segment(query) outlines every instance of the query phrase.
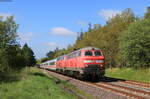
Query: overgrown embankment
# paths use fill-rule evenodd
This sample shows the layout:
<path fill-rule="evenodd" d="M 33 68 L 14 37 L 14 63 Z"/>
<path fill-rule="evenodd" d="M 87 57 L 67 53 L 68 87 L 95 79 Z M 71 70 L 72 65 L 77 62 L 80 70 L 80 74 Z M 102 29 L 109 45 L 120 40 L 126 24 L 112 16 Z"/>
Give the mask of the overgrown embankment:
<path fill-rule="evenodd" d="M 47 74 L 42 72 L 38 69 L 34 68 L 26 68 L 22 73 L 22 75 L 20 79 L 15 79 L 11 81 L 6 82 L 0 81 L 0 99 L 71 99 L 76 99 L 79 97 L 75 95 L 75 94 L 67 92 L 62 86 L 66 86 L 68 85 L 67 82 L 64 82 L 52 76 L 48 75 Z"/>
<path fill-rule="evenodd" d="M 138 69 L 128 68 L 113 68 L 111 69 L 106 69 L 106 75 L 104 76 L 110 77 L 124 79 L 129 80 L 133 80 L 143 82 L 149 82 L 150 84 L 150 68 L 144 69 L 140 69 L 136 70 Z"/>

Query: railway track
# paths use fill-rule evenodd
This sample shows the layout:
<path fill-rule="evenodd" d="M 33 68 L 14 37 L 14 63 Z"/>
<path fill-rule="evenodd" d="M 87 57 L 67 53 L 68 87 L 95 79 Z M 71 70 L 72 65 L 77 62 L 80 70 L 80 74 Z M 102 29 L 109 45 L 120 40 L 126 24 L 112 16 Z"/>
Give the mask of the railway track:
<path fill-rule="evenodd" d="M 111 90 L 109 91 L 116 92 L 118 95 L 118 93 L 122 95 L 126 96 L 130 98 L 141 99 L 146 99 L 143 97 L 132 94 L 128 92 L 123 91 L 115 89 L 112 88 L 104 85 L 98 84 L 94 84 L 94 85 L 104 89 L 107 90 Z"/>
<path fill-rule="evenodd" d="M 127 98 L 136 99 L 150 99 L 150 83 L 145 83 L 134 81 L 126 80 L 128 81 L 124 80 L 123 80 L 112 78 L 108 80 L 108 78 L 106 78 L 106 80 L 98 82 L 95 82 L 83 81 L 70 77 L 64 75 L 49 71 L 46 72 L 48 72 L 52 75 L 62 80 L 64 80 L 62 79 L 78 84 L 76 85 L 81 84 L 81 86 L 87 86 L 85 87 L 89 86 L 90 87 L 86 89 L 90 91 L 90 88 L 93 88 L 95 92 L 96 93 L 92 93 L 94 94 L 98 93 L 96 97 L 100 97 L 102 96 L 97 96 L 99 95 L 104 95 L 102 94 L 100 94 L 100 91 L 98 90 L 106 91 L 102 93 L 104 93 L 107 92 L 107 93 L 111 93 L 113 94 L 112 97 L 109 99 L 114 99 L 116 98 L 112 98 L 113 96 L 114 95 L 120 95 Z M 108 94 L 105 94 L 105 96 L 106 95 Z M 124 99 L 123 97 L 122 99 Z"/>
<path fill-rule="evenodd" d="M 115 84 L 109 83 L 99 82 L 101 83 L 95 83 L 93 84 L 99 87 L 103 87 L 101 88 L 107 89 L 111 91 L 116 92 L 120 94 L 124 95 L 128 97 L 139 99 L 149 99 L 150 97 L 150 89 L 149 91 L 145 91 L 141 89 L 130 88 L 132 87 L 128 86 L 125 86 L 127 87 L 116 84 L 119 82 L 115 82 Z"/>
<path fill-rule="evenodd" d="M 146 83 L 134 81 L 128 80 L 126 81 L 121 83 L 131 84 L 132 86 L 132 84 L 135 85 L 143 87 L 150 88 L 150 83 Z"/>

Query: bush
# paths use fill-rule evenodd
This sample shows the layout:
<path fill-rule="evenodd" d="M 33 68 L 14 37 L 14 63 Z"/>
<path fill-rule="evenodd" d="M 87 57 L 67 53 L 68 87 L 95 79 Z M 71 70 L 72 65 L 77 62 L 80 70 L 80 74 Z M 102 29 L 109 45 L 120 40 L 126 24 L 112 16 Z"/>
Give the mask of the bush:
<path fill-rule="evenodd" d="M 130 25 L 127 30 L 123 33 L 122 34 L 120 38 L 120 45 L 119 43 L 121 57 L 122 59 L 122 61 L 126 62 L 126 66 L 137 68 L 142 67 L 150 67 L 150 47 L 149 49 L 150 45 L 150 19 L 144 19 L 142 20 L 141 20 Z"/>

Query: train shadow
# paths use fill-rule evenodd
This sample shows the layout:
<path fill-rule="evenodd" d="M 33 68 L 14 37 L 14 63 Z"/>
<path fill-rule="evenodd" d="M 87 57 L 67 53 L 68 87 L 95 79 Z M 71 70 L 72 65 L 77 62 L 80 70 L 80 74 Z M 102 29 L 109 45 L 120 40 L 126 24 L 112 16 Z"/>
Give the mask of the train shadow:
<path fill-rule="evenodd" d="M 95 83 L 102 82 L 106 82 L 104 83 L 110 82 L 114 82 L 125 81 L 127 80 L 117 78 L 107 77 L 105 75 L 105 77 L 98 79 L 81 79 L 84 81 Z"/>
<path fill-rule="evenodd" d="M 116 78 L 109 77 L 105 77 L 99 81 L 104 82 L 116 82 L 121 81 L 125 81 L 127 80 Z"/>
<path fill-rule="evenodd" d="M 105 76 L 101 78 L 94 78 L 90 77 L 86 78 L 87 77 L 83 78 L 78 77 L 80 78 L 68 75 L 67 76 L 78 80 L 79 80 L 87 82 L 97 83 L 100 82 L 106 82 L 104 83 L 110 82 L 114 82 L 125 81 L 127 80 L 117 78 L 107 77 Z M 47 70 L 53 72 L 58 73 L 58 72 L 50 70 Z M 68 80 L 65 81 L 68 82 L 72 79 L 68 79 Z M 58 74 L 65 75 L 66 76 L 65 74 L 60 73 Z M 41 73 L 40 76 L 44 76 L 43 74 L 41 75 Z M 35 75 L 39 75 L 39 74 L 33 74 Z"/>

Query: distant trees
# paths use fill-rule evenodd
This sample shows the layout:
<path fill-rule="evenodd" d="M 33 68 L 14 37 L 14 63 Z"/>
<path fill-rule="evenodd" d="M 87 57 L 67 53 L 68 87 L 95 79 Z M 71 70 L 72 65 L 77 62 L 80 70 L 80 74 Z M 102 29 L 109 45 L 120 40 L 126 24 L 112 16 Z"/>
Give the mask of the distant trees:
<path fill-rule="evenodd" d="M 134 14 L 131 9 L 127 9 L 123 11 L 122 12 L 122 13 L 117 15 L 111 19 L 107 22 L 106 27 L 105 25 L 102 31 L 102 38 L 100 35 L 101 43 L 102 44 L 97 45 L 98 47 L 103 49 L 106 57 L 106 62 L 107 66 L 112 67 L 118 67 L 122 65 L 120 62 L 119 51 L 119 38 L 122 33 L 122 32 L 126 30 L 128 26 L 136 21 L 136 18 Z"/>
<path fill-rule="evenodd" d="M 41 58 L 39 61 L 39 63 L 42 63 L 49 60 L 47 57 L 43 57 L 45 58 Z"/>
<path fill-rule="evenodd" d="M 149 49 L 150 43 L 150 7 L 148 7 L 147 11 L 144 16 L 144 18 L 140 18 L 136 17 L 131 9 L 126 9 L 112 18 L 108 20 L 104 26 L 102 26 L 98 24 L 92 25 L 90 22 L 89 25 L 88 29 L 86 32 L 82 30 L 80 31 L 75 43 L 71 47 L 70 45 L 65 49 L 60 49 L 55 53 L 54 54 L 54 58 L 58 57 L 58 56 L 62 55 L 61 53 L 67 54 L 68 53 L 72 51 L 76 48 L 76 49 L 84 47 L 91 46 L 97 47 L 102 49 L 104 53 L 106 60 L 105 59 L 106 65 L 106 67 L 132 67 L 136 68 L 145 67 L 150 67 L 150 47 Z"/>
<path fill-rule="evenodd" d="M 120 35 L 119 47 L 120 51 L 120 61 L 123 63 L 122 66 L 128 67 L 141 68 L 150 67 L 150 47 L 149 49 L 150 43 L 150 7 L 148 7 L 147 11 L 143 19 L 138 20 L 130 25 L 128 27 L 125 31 L 122 32 L 122 35 Z"/>
<path fill-rule="evenodd" d="M 126 66 L 131 67 L 136 67 L 134 68 L 143 67 L 150 67 L 150 19 L 143 19 L 143 20 L 136 22 L 129 26 L 127 30 L 125 31 L 124 32 L 120 39 L 121 40 L 120 43 L 120 48 L 121 56 L 126 62 Z"/>
<path fill-rule="evenodd" d="M 53 59 L 53 58 L 55 54 L 55 52 L 53 51 L 49 51 L 46 55 L 48 59 Z"/>
<path fill-rule="evenodd" d="M 2 16 L 0 19 L 0 73 L 11 72 L 11 71 L 20 69 L 24 67 L 26 65 L 22 64 L 24 60 L 24 58 L 23 58 L 21 53 L 21 49 L 17 41 L 16 42 L 17 36 L 17 30 L 18 26 L 13 19 L 13 16 L 9 16 L 11 17 L 7 17 L 7 18 L 5 21 Z"/>
<path fill-rule="evenodd" d="M 147 7 L 147 11 L 144 16 L 145 19 L 149 19 L 148 18 L 150 19 L 150 7 Z"/>
<path fill-rule="evenodd" d="M 4 17 L 0 17 L 0 76 L 3 75 L 5 75 L 13 71 L 17 71 L 22 69 L 23 68 L 27 65 L 25 59 L 26 61 L 26 54 L 24 54 L 24 47 L 23 50 L 21 49 L 20 45 L 17 41 L 18 36 L 17 33 L 18 25 L 14 20 L 13 16 L 11 16 L 4 19 L 2 18 Z M 34 55 L 31 59 L 32 61 L 30 65 L 36 64 L 35 63 Z M 31 49 L 30 49 L 29 53 L 30 53 L 32 57 L 33 53 Z"/>
<path fill-rule="evenodd" d="M 94 46 L 100 48 L 104 50 L 104 53 L 106 57 L 106 65 L 110 67 L 116 67 L 121 65 L 118 54 L 119 52 L 119 38 L 122 32 L 122 31 L 126 30 L 128 26 L 132 23 L 136 21 L 136 18 L 134 14 L 131 9 L 127 9 L 122 12 L 122 13 L 117 15 L 111 19 L 106 22 L 108 23 L 104 26 L 97 25 L 96 28 L 91 28 L 90 27 L 90 31 L 84 32 L 82 36 L 82 40 L 78 39 L 77 40 L 75 44 L 75 48 L 80 48 L 88 46 Z M 89 26 L 91 27 L 91 25 Z"/>
<path fill-rule="evenodd" d="M 22 49 L 22 53 L 24 57 L 26 65 L 27 66 L 34 66 L 36 64 L 36 60 L 34 54 L 34 53 L 31 48 L 29 48 L 27 44 L 25 44 Z"/>
<path fill-rule="evenodd" d="M 55 58 L 63 54 L 59 53 L 60 52 L 61 52 L 57 46 L 56 49 L 53 51 L 50 50 L 50 51 L 46 53 L 46 57 L 44 57 L 38 60 L 40 62 L 38 63 L 43 63 L 44 62 Z"/>

